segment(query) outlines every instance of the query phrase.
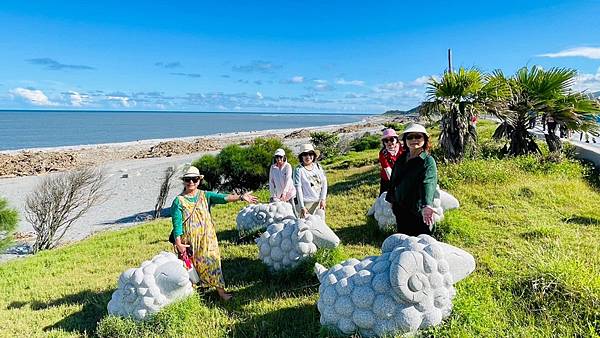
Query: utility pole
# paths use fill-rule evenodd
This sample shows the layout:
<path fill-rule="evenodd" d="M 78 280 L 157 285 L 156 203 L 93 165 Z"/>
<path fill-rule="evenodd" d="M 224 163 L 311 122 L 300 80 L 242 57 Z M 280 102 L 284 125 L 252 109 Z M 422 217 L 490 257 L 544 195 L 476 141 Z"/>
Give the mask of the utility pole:
<path fill-rule="evenodd" d="M 452 53 L 450 47 L 448 50 L 448 69 L 449 73 L 451 73 L 453 72 L 452 67 Z"/>

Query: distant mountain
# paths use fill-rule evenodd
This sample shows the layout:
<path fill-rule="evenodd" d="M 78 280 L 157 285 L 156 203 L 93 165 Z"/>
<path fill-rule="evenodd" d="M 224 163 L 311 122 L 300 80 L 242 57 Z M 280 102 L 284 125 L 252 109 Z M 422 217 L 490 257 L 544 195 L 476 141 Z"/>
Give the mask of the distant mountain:
<path fill-rule="evenodd" d="M 383 115 L 403 115 L 418 114 L 418 110 L 420 106 L 421 105 L 419 105 L 407 111 L 399 110 L 390 110 L 386 111 Z"/>
<path fill-rule="evenodd" d="M 600 98 L 600 91 L 596 92 L 590 94 L 595 98 Z"/>

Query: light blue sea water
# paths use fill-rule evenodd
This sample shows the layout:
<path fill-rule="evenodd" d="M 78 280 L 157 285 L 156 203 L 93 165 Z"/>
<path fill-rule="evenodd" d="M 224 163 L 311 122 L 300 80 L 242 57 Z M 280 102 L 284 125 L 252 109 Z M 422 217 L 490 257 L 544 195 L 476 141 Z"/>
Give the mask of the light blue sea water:
<path fill-rule="evenodd" d="M 66 111 L 0 111 L 0 150 L 10 150 L 30 148 L 123 142 L 148 139 L 181 137 L 233 132 L 314 126 L 348 123 L 363 120 L 367 115 L 315 114 L 231 113 L 146 112 L 98 112 Z"/>

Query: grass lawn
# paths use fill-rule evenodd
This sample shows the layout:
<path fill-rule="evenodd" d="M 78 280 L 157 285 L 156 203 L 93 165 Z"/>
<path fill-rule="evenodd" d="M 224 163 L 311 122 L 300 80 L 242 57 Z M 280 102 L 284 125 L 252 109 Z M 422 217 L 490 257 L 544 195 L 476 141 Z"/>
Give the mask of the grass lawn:
<path fill-rule="evenodd" d="M 490 123 L 479 123 L 482 157 L 457 164 L 439 165 L 440 185 L 460 200 L 462 208 L 448 212 L 435 233 L 438 239 L 462 248 L 474 255 L 477 265 L 475 272 L 455 285 L 457 289 L 452 315 L 440 326 L 420 333 L 424 336 L 453 337 L 556 337 L 574 336 L 598 337 L 600 329 L 600 191 L 593 176 L 577 162 L 569 160 L 557 163 L 532 157 L 499 159 L 492 150 L 500 146 L 489 139 L 494 126 Z M 232 302 L 221 303 L 214 292 L 200 293 L 168 307 L 143 324 L 107 315 L 106 308 L 120 273 L 150 258 L 162 250 L 170 250 L 170 244 L 166 241 L 170 227 L 170 219 L 154 221 L 121 231 L 103 233 L 78 243 L 0 265 L 0 335 L 5 336 L 65 336 L 256 337 L 310 337 L 330 335 L 320 325 L 316 302 L 318 298 L 318 281 L 306 269 L 287 274 L 271 275 L 257 258 L 257 247 L 252 243 L 236 244 L 235 216 L 243 204 L 233 203 L 213 208 L 213 216 L 217 225 L 226 283 L 235 296 Z M 380 246 L 386 236 L 378 232 L 374 223 L 364 216 L 378 192 L 378 169 L 374 161 L 377 150 L 349 154 L 329 164 L 328 176 L 330 183 L 327 221 L 343 242 L 335 257 L 321 257 L 329 263 L 344 257 L 361 257 L 380 253 Z M 259 191 L 260 200 L 267 201 L 267 191 Z"/>

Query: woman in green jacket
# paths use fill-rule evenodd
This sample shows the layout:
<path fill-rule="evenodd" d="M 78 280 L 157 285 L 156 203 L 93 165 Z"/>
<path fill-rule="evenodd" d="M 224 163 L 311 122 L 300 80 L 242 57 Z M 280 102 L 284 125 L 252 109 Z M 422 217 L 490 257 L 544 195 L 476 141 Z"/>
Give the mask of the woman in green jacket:
<path fill-rule="evenodd" d="M 404 146 L 404 152 L 395 162 L 390 180 L 391 186 L 385 199 L 392 204 L 392 210 L 396 218 L 396 226 L 397 232 L 413 236 L 432 233 L 434 222 L 433 198 L 437 187 L 437 171 L 435 159 L 428 152 L 430 148 L 429 135 L 424 127 L 418 124 L 410 124 L 404 131 L 401 138 Z"/>

